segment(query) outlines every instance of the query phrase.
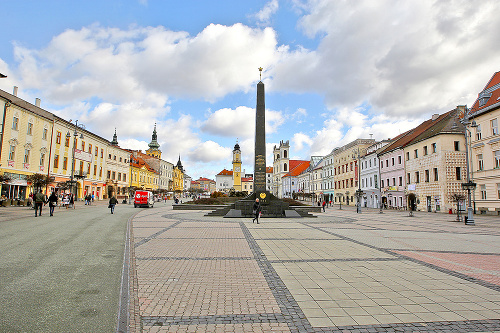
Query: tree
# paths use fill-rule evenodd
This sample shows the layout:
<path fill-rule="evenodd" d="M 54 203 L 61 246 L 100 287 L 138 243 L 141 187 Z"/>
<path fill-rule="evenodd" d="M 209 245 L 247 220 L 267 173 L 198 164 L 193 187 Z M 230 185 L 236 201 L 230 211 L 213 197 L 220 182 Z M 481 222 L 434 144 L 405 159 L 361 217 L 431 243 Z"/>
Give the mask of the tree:
<path fill-rule="evenodd" d="M 460 216 L 460 202 L 465 200 L 466 196 L 464 194 L 458 193 L 454 193 L 450 195 L 450 200 L 456 202 L 457 204 L 457 221 L 461 221 Z"/>
<path fill-rule="evenodd" d="M 65 181 L 63 182 L 59 182 L 55 185 L 59 188 L 60 191 L 65 191 L 70 189 L 71 188 L 70 183 L 67 182 L 69 181 Z"/>
<path fill-rule="evenodd" d="M 0 174 L 0 183 L 6 183 L 10 181 L 11 179 L 10 177 L 5 175 L 6 174 L 2 174 L 1 176 Z"/>
<path fill-rule="evenodd" d="M 36 192 L 40 190 L 44 187 L 54 182 L 54 177 L 51 177 L 47 175 L 44 175 L 36 173 L 37 174 L 28 175 L 26 178 L 27 182 L 31 184 Z"/>

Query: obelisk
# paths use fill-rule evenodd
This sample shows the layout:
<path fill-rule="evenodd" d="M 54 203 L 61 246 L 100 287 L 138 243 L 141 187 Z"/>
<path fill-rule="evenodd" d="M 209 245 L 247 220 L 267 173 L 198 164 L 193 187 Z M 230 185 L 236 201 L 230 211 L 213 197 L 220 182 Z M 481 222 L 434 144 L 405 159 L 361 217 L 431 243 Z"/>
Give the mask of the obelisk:
<path fill-rule="evenodd" d="M 260 80 L 257 85 L 256 119 L 255 142 L 255 152 L 254 175 L 254 193 L 259 194 L 266 191 L 266 144 L 265 121 L 265 98 L 264 85 L 261 79 L 262 68 L 259 68 L 260 74 Z"/>

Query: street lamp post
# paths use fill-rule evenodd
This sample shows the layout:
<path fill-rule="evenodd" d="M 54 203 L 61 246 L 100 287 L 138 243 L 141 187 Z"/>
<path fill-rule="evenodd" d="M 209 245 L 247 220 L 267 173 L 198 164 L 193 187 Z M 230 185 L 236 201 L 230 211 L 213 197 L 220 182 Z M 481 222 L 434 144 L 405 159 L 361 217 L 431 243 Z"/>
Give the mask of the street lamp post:
<path fill-rule="evenodd" d="M 361 213 L 361 198 L 363 195 L 364 194 L 362 190 L 361 189 L 361 181 L 360 172 L 361 168 L 360 161 L 360 153 L 359 148 L 358 146 L 357 153 L 353 153 L 353 158 L 356 158 L 358 162 L 357 169 L 358 167 L 358 175 L 357 173 L 358 179 L 358 188 L 355 193 L 356 197 L 357 197 L 357 207 L 356 209 L 357 213 Z"/>
<path fill-rule="evenodd" d="M 468 110 L 466 108 L 464 117 L 461 122 L 465 127 L 465 143 L 466 163 L 467 183 L 462 183 L 462 188 L 467 189 L 467 198 L 468 202 L 467 213 L 467 218 L 465 222 L 466 225 L 475 225 L 473 214 L 472 204 L 471 197 L 471 190 L 475 191 L 476 184 L 470 180 L 470 172 L 468 144 L 468 132 L 471 136 L 471 133 L 467 127 L 469 125 L 472 127 L 478 127 L 474 120 L 470 123 L 469 118 Z"/>
<path fill-rule="evenodd" d="M 71 192 L 74 196 L 75 201 L 77 195 L 75 190 L 76 188 L 75 187 L 76 183 L 74 179 L 74 173 L 75 157 L 76 141 L 78 134 L 77 130 L 78 126 L 78 120 L 76 120 L 75 123 L 75 127 L 73 135 L 73 139 L 72 160 L 71 175 L 70 182 Z M 69 139 L 71 136 L 70 132 L 68 131 L 66 135 L 67 138 Z M 83 139 L 83 134 L 80 134 L 80 138 Z M 81 128 L 84 125 L 80 125 Z"/>

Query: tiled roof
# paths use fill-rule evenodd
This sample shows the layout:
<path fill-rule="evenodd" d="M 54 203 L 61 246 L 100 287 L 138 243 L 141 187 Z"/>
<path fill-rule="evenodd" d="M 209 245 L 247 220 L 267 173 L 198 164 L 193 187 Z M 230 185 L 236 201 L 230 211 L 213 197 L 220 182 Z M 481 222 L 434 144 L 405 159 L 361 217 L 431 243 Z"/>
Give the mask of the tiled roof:
<path fill-rule="evenodd" d="M 244 182 L 253 182 L 253 178 L 249 177 L 250 178 L 243 178 L 241 179 L 243 183 Z"/>
<path fill-rule="evenodd" d="M 266 173 L 273 173 L 273 167 L 266 167 Z"/>
<path fill-rule="evenodd" d="M 293 167 L 292 166 L 291 160 L 290 163 L 290 171 L 282 177 L 293 177 L 297 176 L 305 170 L 310 166 L 310 161 L 304 161 L 296 160 Z"/>
<path fill-rule="evenodd" d="M 219 173 L 217 175 L 221 176 L 223 175 L 227 176 L 231 176 L 233 175 L 233 171 L 230 171 L 225 169 L 223 170 Z"/>
<path fill-rule="evenodd" d="M 139 157 L 135 157 L 132 155 L 131 154 L 130 165 L 137 168 L 141 168 L 143 167 L 147 169 L 147 170 L 151 172 L 156 173 L 156 171 L 146 163 L 143 159 Z"/>
<path fill-rule="evenodd" d="M 447 117 L 447 115 L 450 111 L 449 112 L 441 115 L 434 120 L 430 119 L 426 120 L 416 127 L 396 137 L 392 143 L 385 146 L 380 149 L 377 153 L 379 156 L 392 151 L 396 149 L 403 148 L 412 142 L 416 138 L 418 137 L 428 129 L 438 122 L 442 121 L 443 118 Z"/>
<path fill-rule="evenodd" d="M 461 111 L 458 109 L 454 109 L 443 114 L 434 122 L 432 126 L 428 128 L 422 133 L 411 141 L 408 145 L 424 140 L 439 134 L 448 133 L 452 133 L 463 134 L 465 130 L 463 124 L 458 120 L 457 114 Z"/>
<path fill-rule="evenodd" d="M 214 182 L 215 184 L 215 181 L 207 178 L 201 177 L 196 181 L 199 182 L 208 182 L 206 181 L 210 182 Z"/>
<path fill-rule="evenodd" d="M 470 112 L 472 115 L 480 113 L 486 112 L 491 109 L 495 109 L 500 107 L 500 71 L 493 74 L 493 75 L 484 88 L 478 95 L 478 97 L 472 106 Z M 485 105 L 480 105 L 481 100 L 486 101 Z"/>

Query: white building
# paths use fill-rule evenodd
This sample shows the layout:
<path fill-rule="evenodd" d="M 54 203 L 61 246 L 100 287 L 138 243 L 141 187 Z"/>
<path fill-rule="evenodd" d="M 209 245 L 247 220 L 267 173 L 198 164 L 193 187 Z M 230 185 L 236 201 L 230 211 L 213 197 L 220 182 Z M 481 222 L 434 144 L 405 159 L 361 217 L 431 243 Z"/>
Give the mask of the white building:
<path fill-rule="evenodd" d="M 380 163 L 377 154 L 377 150 L 388 144 L 390 140 L 384 140 L 367 147 L 366 154 L 360 158 L 360 162 L 361 166 L 360 170 L 361 188 L 364 193 L 364 195 L 361 200 L 361 207 L 380 208 L 381 199 L 380 194 L 380 171 L 379 167 Z"/>

